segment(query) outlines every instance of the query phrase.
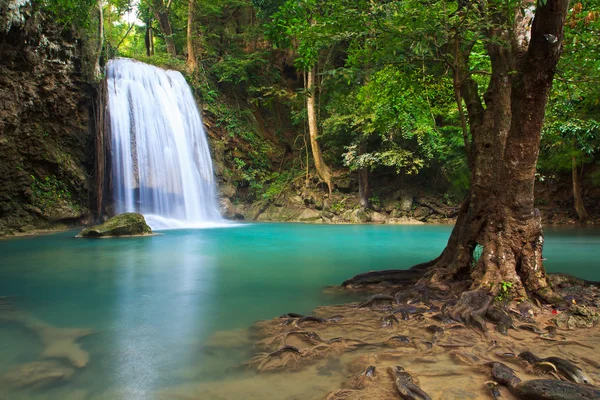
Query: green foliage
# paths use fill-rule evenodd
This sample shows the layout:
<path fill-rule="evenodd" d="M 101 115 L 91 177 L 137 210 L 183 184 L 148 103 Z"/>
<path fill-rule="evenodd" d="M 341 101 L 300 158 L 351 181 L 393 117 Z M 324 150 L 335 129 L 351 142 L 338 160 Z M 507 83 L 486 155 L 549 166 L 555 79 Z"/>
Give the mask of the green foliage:
<path fill-rule="evenodd" d="M 513 283 L 508 281 L 501 281 L 499 284 L 499 290 L 495 298 L 496 301 L 501 302 L 509 299 L 510 297 L 510 290 L 513 286 Z"/>
<path fill-rule="evenodd" d="M 93 8 L 97 6 L 97 0 L 43 0 L 40 2 L 42 10 L 51 14 L 56 22 L 66 27 L 71 27 L 71 25 L 75 25 L 80 28 L 87 28 L 91 23 L 90 13 Z"/>
<path fill-rule="evenodd" d="M 600 80 L 600 51 L 596 43 L 600 28 L 600 2 L 593 1 L 585 3 L 576 3 L 565 27 L 565 49 L 559 65 L 559 73 L 552 91 L 546 114 L 546 122 L 543 129 L 538 169 L 545 173 L 571 170 L 574 159 L 577 166 L 593 163 L 597 157 L 600 145 L 600 92 L 598 84 Z"/>
<path fill-rule="evenodd" d="M 369 198 L 369 203 L 376 206 L 380 206 L 381 205 L 381 201 L 378 195 L 374 194 Z"/>
<path fill-rule="evenodd" d="M 262 195 L 262 198 L 266 200 L 270 200 L 274 201 L 291 185 L 294 180 L 303 175 L 304 171 L 292 170 L 294 169 L 280 173 L 281 172 L 275 172 L 265 179 L 266 189 Z"/>
<path fill-rule="evenodd" d="M 344 211 L 345 210 L 345 206 L 343 202 L 336 202 L 332 204 L 331 204 L 330 208 L 331 212 L 338 214 Z"/>
<path fill-rule="evenodd" d="M 65 201 L 70 202 L 72 196 L 67 187 L 64 183 L 54 176 L 48 176 L 41 180 L 32 175 L 31 176 L 32 204 L 42 210 L 42 211 L 55 205 L 56 203 Z"/>

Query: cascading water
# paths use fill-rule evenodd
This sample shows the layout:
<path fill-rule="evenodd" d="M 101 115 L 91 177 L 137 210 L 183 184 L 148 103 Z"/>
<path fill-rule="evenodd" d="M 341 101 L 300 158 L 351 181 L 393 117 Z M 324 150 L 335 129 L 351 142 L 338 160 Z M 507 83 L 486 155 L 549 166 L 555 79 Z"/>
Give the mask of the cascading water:
<path fill-rule="evenodd" d="M 176 71 L 168 71 L 130 59 L 116 59 L 109 61 L 107 68 L 108 104 L 112 142 L 113 198 L 117 212 L 137 211 L 144 214 L 149 225 L 154 229 L 212 226 L 224 223 L 219 212 L 211 156 L 200 114 L 190 89 L 182 74 Z"/>

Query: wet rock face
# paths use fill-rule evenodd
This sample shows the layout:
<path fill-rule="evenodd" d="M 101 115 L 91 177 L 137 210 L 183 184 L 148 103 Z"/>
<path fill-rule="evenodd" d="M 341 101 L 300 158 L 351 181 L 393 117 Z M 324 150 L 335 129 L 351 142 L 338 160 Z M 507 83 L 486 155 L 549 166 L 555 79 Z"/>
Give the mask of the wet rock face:
<path fill-rule="evenodd" d="M 88 214 L 87 178 L 93 172 L 87 152 L 92 138 L 88 132 L 91 98 L 89 87 L 81 73 L 81 45 L 60 27 L 52 26 L 49 18 L 43 18 L 32 11 L 27 1 L 8 1 L 14 5 L 10 16 L 0 13 L 0 72 L 0 172 L 0 235 L 37 228 L 48 228 L 58 222 L 75 222 Z"/>
<path fill-rule="evenodd" d="M 151 228 L 146 224 L 145 219 L 142 214 L 136 213 L 124 213 L 113 217 L 104 223 L 93 227 L 82 230 L 77 236 L 78 237 L 90 238 L 107 237 L 132 236 L 146 236 L 152 234 Z"/>

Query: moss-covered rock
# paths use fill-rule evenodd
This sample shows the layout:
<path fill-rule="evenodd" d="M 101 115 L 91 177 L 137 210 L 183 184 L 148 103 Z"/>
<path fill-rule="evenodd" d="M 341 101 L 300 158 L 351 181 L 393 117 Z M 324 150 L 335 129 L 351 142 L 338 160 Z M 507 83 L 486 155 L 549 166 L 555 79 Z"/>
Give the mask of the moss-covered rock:
<path fill-rule="evenodd" d="M 123 213 L 113 217 L 104 223 L 93 227 L 82 230 L 76 237 L 85 237 L 89 238 L 104 237 L 135 236 L 146 236 L 152 234 L 152 230 L 146 223 L 144 216 L 138 213 Z"/>

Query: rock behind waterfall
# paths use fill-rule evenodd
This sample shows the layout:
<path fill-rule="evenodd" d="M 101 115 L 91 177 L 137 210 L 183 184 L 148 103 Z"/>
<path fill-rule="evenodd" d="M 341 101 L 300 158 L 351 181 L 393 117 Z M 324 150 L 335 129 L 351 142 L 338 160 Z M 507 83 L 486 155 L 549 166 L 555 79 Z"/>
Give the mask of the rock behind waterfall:
<path fill-rule="evenodd" d="M 152 234 L 152 230 L 146 223 L 144 216 L 139 213 L 122 213 L 111 218 L 103 224 L 82 230 L 77 236 L 78 237 L 94 238 L 101 237 L 139 236 L 146 236 Z"/>

